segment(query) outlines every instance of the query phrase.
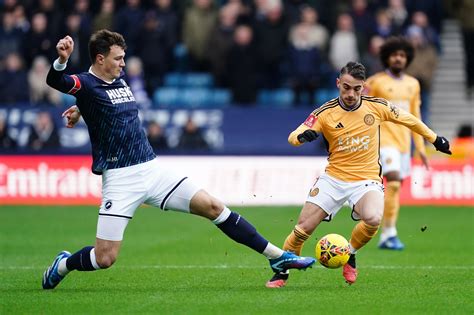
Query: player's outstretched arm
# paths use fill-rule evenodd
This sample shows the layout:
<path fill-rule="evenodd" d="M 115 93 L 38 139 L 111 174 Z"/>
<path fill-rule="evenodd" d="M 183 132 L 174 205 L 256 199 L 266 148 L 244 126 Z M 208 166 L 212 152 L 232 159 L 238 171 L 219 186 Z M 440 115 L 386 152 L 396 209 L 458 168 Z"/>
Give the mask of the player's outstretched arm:
<path fill-rule="evenodd" d="M 436 133 L 429 128 L 419 119 L 412 115 L 412 114 L 400 109 L 395 106 L 391 105 L 388 107 L 384 107 L 384 111 L 386 115 L 385 119 L 392 122 L 406 126 L 414 132 L 418 133 L 430 142 L 435 146 L 436 150 L 450 155 L 452 154 L 449 147 L 449 141 L 444 137 L 436 135 Z"/>
<path fill-rule="evenodd" d="M 75 105 L 72 106 L 62 113 L 62 117 L 65 117 L 67 120 L 66 127 L 68 128 L 72 128 L 76 125 L 79 120 L 81 116 L 80 112 L 77 106 Z"/>

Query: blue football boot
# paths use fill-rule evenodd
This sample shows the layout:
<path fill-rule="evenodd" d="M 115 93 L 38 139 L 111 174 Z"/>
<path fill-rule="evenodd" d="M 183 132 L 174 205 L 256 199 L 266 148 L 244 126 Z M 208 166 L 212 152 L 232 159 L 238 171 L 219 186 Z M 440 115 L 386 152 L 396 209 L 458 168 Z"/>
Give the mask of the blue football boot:
<path fill-rule="evenodd" d="M 304 270 L 309 267 L 310 267 L 315 263 L 316 259 L 311 257 L 301 257 L 291 252 L 285 251 L 281 257 L 273 259 L 270 259 L 270 265 L 274 273 L 284 272 L 289 269 L 295 269 Z"/>
<path fill-rule="evenodd" d="M 390 237 L 383 242 L 379 243 L 378 247 L 381 249 L 396 250 L 402 250 L 406 247 L 405 246 L 400 240 L 398 237 L 399 236 L 393 236 L 391 237 Z"/>
<path fill-rule="evenodd" d="M 61 276 L 58 272 L 58 267 L 59 263 L 63 258 L 67 258 L 71 256 L 71 253 L 67 251 L 61 251 L 55 258 L 51 266 L 49 266 L 47 270 L 44 272 L 43 276 L 42 285 L 43 289 L 54 289 L 64 277 L 65 276 Z"/>

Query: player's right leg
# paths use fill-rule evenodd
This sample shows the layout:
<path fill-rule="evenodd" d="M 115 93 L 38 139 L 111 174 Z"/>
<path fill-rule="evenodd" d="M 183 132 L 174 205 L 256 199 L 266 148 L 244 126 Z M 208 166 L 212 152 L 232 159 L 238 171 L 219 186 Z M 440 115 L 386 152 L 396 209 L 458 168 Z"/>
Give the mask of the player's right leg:
<path fill-rule="evenodd" d="M 292 252 L 284 251 L 271 243 L 262 236 L 251 223 L 238 213 L 234 212 L 229 209 L 217 199 L 213 197 L 203 190 L 199 190 L 191 199 L 190 204 L 190 213 L 205 217 L 209 219 L 225 234 L 231 239 L 252 249 L 263 255 L 269 260 L 270 266 L 274 272 L 278 272 L 285 271 L 289 269 L 305 269 L 312 266 L 315 262 L 315 259 L 311 257 L 301 257 Z"/>
<path fill-rule="evenodd" d="M 310 202 L 306 202 L 301 210 L 298 223 L 293 230 L 288 236 L 285 241 L 283 248 L 286 251 L 292 252 L 298 255 L 300 255 L 302 249 L 305 242 L 324 218 L 328 215 L 322 208 L 317 205 Z M 285 286 L 288 280 L 289 274 L 288 270 L 283 272 L 275 272 L 271 279 L 266 283 L 266 287 L 271 288 L 279 288 Z"/>
<path fill-rule="evenodd" d="M 383 213 L 384 196 L 383 195 L 382 188 L 375 184 L 365 189 L 369 189 L 360 197 L 356 197 L 354 208 L 354 212 L 359 216 L 362 221 L 357 224 L 354 228 L 351 235 L 350 244 L 351 255 L 348 262 L 343 266 L 343 276 L 347 283 L 351 284 L 356 281 L 358 274 L 356 267 L 356 263 L 355 256 L 356 252 L 371 240 L 377 232 L 380 224 Z"/>
<path fill-rule="evenodd" d="M 109 268 L 115 261 L 118 255 L 123 237 L 124 232 L 128 223 L 129 219 L 124 217 L 119 214 L 109 215 L 101 215 L 102 210 L 109 204 L 103 201 L 103 206 L 99 212 L 99 217 L 97 225 L 97 234 L 95 246 L 87 246 L 83 248 L 71 255 L 69 252 L 63 251 L 56 257 L 51 266 L 50 265 L 44 273 L 42 283 L 43 289 L 54 289 L 64 278 L 68 273 L 74 270 L 81 271 L 92 271 Z"/>

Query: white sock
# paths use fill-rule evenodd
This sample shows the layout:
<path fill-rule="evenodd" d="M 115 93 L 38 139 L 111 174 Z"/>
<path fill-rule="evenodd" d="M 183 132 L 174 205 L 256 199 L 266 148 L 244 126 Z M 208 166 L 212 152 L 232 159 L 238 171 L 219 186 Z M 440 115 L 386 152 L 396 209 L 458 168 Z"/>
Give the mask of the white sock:
<path fill-rule="evenodd" d="M 64 259 L 61 259 L 58 265 L 58 272 L 61 276 L 65 276 L 66 275 L 70 272 L 67 268 L 66 263 L 67 258 L 62 258 Z"/>
<path fill-rule="evenodd" d="M 274 259 L 280 257 L 284 252 L 283 250 L 269 242 L 264 250 L 262 254 L 267 258 L 270 259 Z"/>
<path fill-rule="evenodd" d="M 222 223 L 227 220 L 231 213 L 230 209 L 229 209 L 226 207 L 225 206 L 223 210 L 217 218 L 212 221 L 215 225 Z"/>
<path fill-rule="evenodd" d="M 357 251 L 349 242 L 350 253 L 352 254 L 356 254 L 357 252 Z"/>
<path fill-rule="evenodd" d="M 97 262 L 96 259 L 95 252 L 95 248 L 93 248 L 90 252 L 90 257 L 92 266 L 97 270 L 101 268 L 100 267 Z"/>
<path fill-rule="evenodd" d="M 380 237 L 380 241 L 383 242 L 389 238 L 392 237 L 397 236 L 397 232 L 396 227 L 384 227 L 382 230 L 381 236 Z"/>

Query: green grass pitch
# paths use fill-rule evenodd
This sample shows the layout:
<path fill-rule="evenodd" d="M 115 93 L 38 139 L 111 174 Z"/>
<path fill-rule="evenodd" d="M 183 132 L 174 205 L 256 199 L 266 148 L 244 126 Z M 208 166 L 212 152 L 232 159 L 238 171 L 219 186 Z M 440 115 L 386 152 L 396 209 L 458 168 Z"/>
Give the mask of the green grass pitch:
<path fill-rule="evenodd" d="M 128 227 L 118 261 L 110 270 L 82 273 L 73 271 L 55 290 L 45 291 L 41 289 L 41 274 L 59 251 L 65 249 L 73 252 L 94 242 L 97 214 L 97 207 L 80 207 L 0 206 L 0 314 L 260 314 L 474 314 L 474 209 L 470 207 L 402 207 L 398 231 L 407 247 L 403 252 L 378 251 L 376 238 L 358 253 L 359 278 L 356 284 L 349 286 L 344 283 L 340 269 L 330 270 L 320 266 L 304 271 L 294 271 L 286 288 L 268 290 L 264 285 L 271 275 L 269 265 L 264 257 L 228 239 L 209 222 L 201 218 L 180 213 L 166 212 L 147 207 L 139 209 Z M 294 225 L 299 211 L 299 207 L 236 207 L 238 211 L 254 224 L 261 233 L 276 245 L 281 245 Z M 314 255 L 314 248 L 317 238 L 332 232 L 349 237 L 353 225 L 348 208 L 344 210 L 330 223 L 322 223 L 303 249 L 303 255 Z"/>

